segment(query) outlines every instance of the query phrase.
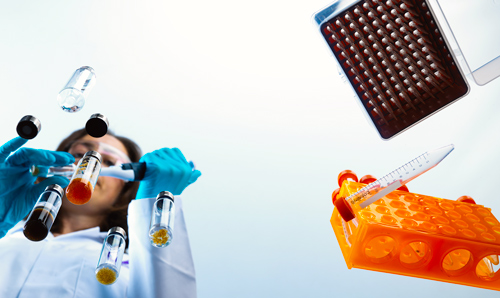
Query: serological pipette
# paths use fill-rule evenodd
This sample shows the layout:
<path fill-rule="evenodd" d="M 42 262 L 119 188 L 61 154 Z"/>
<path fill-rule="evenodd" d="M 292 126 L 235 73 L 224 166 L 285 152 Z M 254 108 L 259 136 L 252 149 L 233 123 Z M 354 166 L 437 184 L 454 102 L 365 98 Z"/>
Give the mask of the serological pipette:
<path fill-rule="evenodd" d="M 441 162 L 455 147 L 451 144 L 440 148 L 428 151 L 379 179 L 365 186 L 355 193 L 346 198 L 338 198 L 334 203 L 339 213 L 346 222 L 355 218 L 355 210 L 361 210 L 374 202 L 431 169 Z"/>

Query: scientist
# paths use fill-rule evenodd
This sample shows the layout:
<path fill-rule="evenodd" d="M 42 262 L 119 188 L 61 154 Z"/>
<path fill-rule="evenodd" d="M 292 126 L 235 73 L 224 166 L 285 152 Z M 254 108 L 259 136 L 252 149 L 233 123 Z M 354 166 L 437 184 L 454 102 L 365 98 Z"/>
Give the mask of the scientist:
<path fill-rule="evenodd" d="M 100 139 L 90 137 L 83 129 L 74 132 L 64 140 L 55 151 L 21 148 L 27 141 L 17 137 L 0 147 L 0 238 L 0 297 L 107 297 L 196 297 L 195 272 L 183 214 L 182 201 L 178 195 L 202 174 L 197 170 L 193 171 L 179 149 L 163 148 L 141 156 L 140 149 L 132 140 L 109 133 Z M 36 183 L 29 171 L 30 165 L 61 166 L 76 162 L 89 150 L 95 150 L 102 154 L 102 167 L 128 162 L 146 162 L 147 168 L 144 180 L 140 182 L 127 182 L 111 177 L 99 177 L 91 200 L 85 205 L 74 205 L 64 197 L 60 211 L 47 238 L 39 242 L 33 242 L 25 238 L 23 233 L 24 219 L 33 207 L 39 196 L 48 185 L 55 184 L 65 187 L 70 183 L 67 178 L 54 176 Z M 119 277 L 113 285 L 102 285 L 95 278 L 95 271 L 103 241 L 110 227 L 119 226 L 125 229 L 128 235 L 128 253 L 124 256 Z M 156 248 L 151 245 L 148 235 L 152 207 L 158 193 L 165 190 L 170 191 L 175 195 L 176 212 L 174 236 L 171 244 L 165 248 Z"/>

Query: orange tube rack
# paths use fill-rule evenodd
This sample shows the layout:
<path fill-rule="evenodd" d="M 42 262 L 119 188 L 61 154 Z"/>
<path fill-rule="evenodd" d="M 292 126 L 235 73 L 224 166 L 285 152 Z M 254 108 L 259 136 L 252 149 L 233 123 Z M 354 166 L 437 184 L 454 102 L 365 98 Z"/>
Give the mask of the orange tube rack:
<path fill-rule="evenodd" d="M 500 224 L 488 208 L 477 204 L 469 197 L 462 197 L 457 201 L 444 199 L 397 190 L 357 212 L 355 219 L 347 223 L 343 221 L 337 210 L 333 210 L 331 223 L 348 268 L 357 268 L 423 278 L 495 290 L 500 290 L 500 272 L 499 268 L 500 244 Z M 362 188 L 366 184 L 354 182 L 358 179 L 341 179 L 339 174 L 339 181 L 343 186 L 334 192 L 333 199 L 337 197 L 347 197 Z"/>

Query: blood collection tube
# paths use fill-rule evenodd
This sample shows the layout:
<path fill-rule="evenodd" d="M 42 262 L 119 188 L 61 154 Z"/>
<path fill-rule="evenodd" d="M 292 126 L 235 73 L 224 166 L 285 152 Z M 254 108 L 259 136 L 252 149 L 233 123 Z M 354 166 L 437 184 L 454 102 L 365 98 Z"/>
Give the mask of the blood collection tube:
<path fill-rule="evenodd" d="M 40 196 L 34 207 L 30 213 L 24 227 L 23 232 L 27 239 L 34 241 L 40 241 L 46 238 L 51 228 L 59 210 L 62 202 L 61 198 L 63 193 L 63 188 L 56 184 L 48 186 Z"/>
<path fill-rule="evenodd" d="M 125 230 L 120 227 L 113 227 L 108 232 L 107 236 L 104 241 L 98 263 L 95 272 L 96 278 L 101 284 L 108 285 L 113 284 L 116 280 L 118 278 L 126 245 L 125 241 L 127 237 Z"/>
<path fill-rule="evenodd" d="M 66 197 L 72 204 L 81 205 L 87 203 L 91 197 L 99 175 L 101 167 L 101 155 L 95 151 L 88 151 L 79 162 L 76 169 L 66 190 Z"/>
<path fill-rule="evenodd" d="M 173 235 L 174 219 L 175 215 L 175 211 L 174 198 L 173 194 L 167 191 L 163 191 L 158 195 L 154 204 L 152 214 L 149 235 L 152 245 L 156 247 L 166 247 L 171 243 Z"/>

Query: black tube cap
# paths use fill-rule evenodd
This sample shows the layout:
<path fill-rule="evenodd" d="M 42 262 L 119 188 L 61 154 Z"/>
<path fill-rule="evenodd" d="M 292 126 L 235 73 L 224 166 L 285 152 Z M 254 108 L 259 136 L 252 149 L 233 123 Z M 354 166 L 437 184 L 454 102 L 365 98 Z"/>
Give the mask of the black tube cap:
<path fill-rule="evenodd" d="M 107 133 L 108 129 L 109 123 L 107 119 L 104 115 L 98 113 L 94 114 L 93 114 L 87 122 L 85 127 L 88 134 L 93 137 L 98 138 L 103 136 Z"/>
<path fill-rule="evenodd" d="M 18 135 L 22 138 L 27 139 L 31 139 L 35 138 L 41 129 L 41 124 L 39 120 L 35 117 L 30 115 L 26 115 L 20 120 L 16 128 Z"/>
<path fill-rule="evenodd" d="M 157 200 L 159 200 L 163 198 L 170 199 L 172 201 L 174 201 L 174 197 L 173 194 L 168 191 L 163 191 L 159 193 L 156 199 Z"/>

